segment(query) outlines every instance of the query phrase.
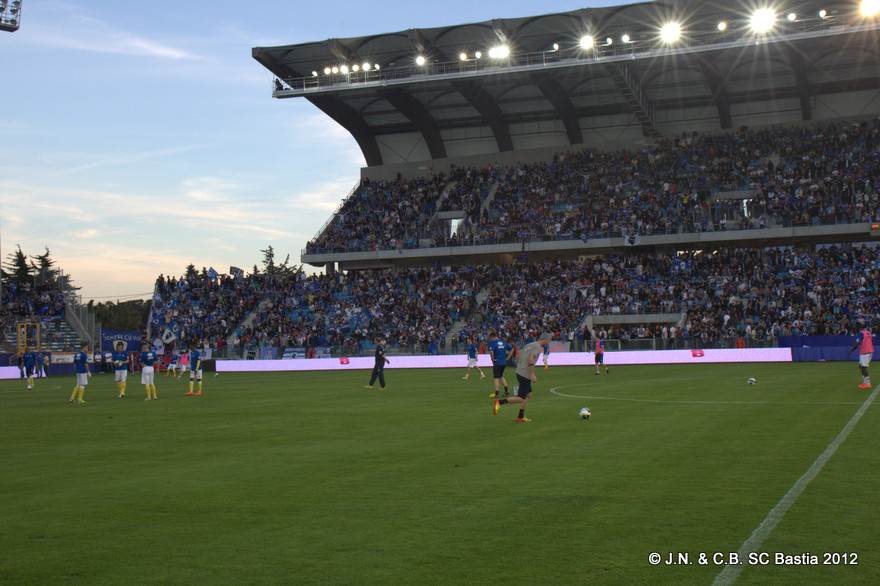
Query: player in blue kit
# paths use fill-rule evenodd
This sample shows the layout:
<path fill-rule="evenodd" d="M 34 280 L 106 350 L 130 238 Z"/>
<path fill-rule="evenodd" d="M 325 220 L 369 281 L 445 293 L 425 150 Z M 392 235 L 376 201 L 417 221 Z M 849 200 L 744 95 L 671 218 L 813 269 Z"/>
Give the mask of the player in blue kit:
<path fill-rule="evenodd" d="M 189 353 L 190 371 L 189 389 L 185 396 L 203 396 L 203 374 L 201 360 L 201 354 L 196 345 Z M 194 394 L 194 385 L 197 381 L 197 390 Z"/>
<path fill-rule="evenodd" d="M 36 354 L 25 347 L 22 356 L 22 358 L 25 376 L 27 383 L 27 390 L 33 390 L 34 386 L 34 376 L 37 363 L 37 358 Z"/>
<path fill-rule="evenodd" d="M 157 360 L 157 354 L 150 348 L 148 344 L 143 344 L 140 356 L 140 361 L 142 366 L 141 375 L 141 384 L 145 386 L 146 397 L 144 401 L 157 400 L 157 389 L 155 383 L 155 364 Z"/>
<path fill-rule="evenodd" d="M 177 376 L 179 360 L 179 355 L 177 351 L 173 350 L 171 354 L 170 361 L 166 370 L 165 375 L 166 377 L 170 375 L 175 376 L 173 377 L 178 378 Z"/>
<path fill-rule="evenodd" d="M 481 380 L 485 378 L 485 375 L 478 365 L 478 347 L 474 338 L 469 338 L 469 344 L 467 349 L 468 357 L 466 375 L 461 380 L 469 380 L 471 370 L 475 368 L 478 370 Z"/>
<path fill-rule="evenodd" d="M 549 365 L 548 361 L 549 361 L 550 348 L 549 343 L 542 345 L 543 353 L 543 365 L 545 370 L 549 369 Z"/>
<path fill-rule="evenodd" d="M 125 398 L 128 370 L 128 356 L 125 350 L 125 343 L 121 341 L 117 341 L 115 345 L 115 349 L 111 357 L 114 370 L 114 377 L 117 387 L 119 400 Z"/>
<path fill-rule="evenodd" d="M 73 360 L 76 377 L 76 386 L 74 387 L 68 402 L 75 402 L 81 404 L 85 404 L 84 395 L 85 389 L 89 381 L 90 371 L 88 361 L 89 349 L 89 345 L 86 343 L 81 346 L 81 351 L 75 354 Z"/>
<path fill-rule="evenodd" d="M 504 376 L 504 370 L 513 353 L 513 349 L 511 345 L 498 338 L 497 333 L 492 329 L 489 338 L 489 351 L 493 366 L 493 374 L 494 394 L 489 396 L 493 398 L 498 398 L 501 384 L 503 384 L 505 397 L 509 396 L 509 391 L 507 382 Z"/>

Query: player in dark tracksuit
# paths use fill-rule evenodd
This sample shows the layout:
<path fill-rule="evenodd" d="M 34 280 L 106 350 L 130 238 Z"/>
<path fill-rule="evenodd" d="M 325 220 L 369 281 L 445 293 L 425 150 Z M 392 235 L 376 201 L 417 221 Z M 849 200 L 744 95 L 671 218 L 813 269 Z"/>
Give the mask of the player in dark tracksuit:
<path fill-rule="evenodd" d="M 369 383 L 365 388 L 373 388 L 373 385 L 378 378 L 381 388 L 385 388 L 384 370 L 385 364 L 390 364 L 390 361 L 385 357 L 384 350 L 384 340 L 380 339 L 376 339 L 375 358 L 375 362 Z"/>

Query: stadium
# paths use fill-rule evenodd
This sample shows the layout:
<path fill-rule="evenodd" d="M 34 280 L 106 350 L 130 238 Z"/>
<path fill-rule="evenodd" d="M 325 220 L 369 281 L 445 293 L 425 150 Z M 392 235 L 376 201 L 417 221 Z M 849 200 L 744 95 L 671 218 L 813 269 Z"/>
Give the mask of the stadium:
<path fill-rule="evenodd" d="M 353 139 L 364 162 L 356 181 L 315 218 L 313 237 L 271 243 L 243 270 L 232 245 L 226 273 L 193 259 L 173 273 L 149 273 L 150 293 L 108 303 L 78 290 L 78 271 L 49 253 L 63 237 L 36 225 L 45 253 L 4 236 L 0 280 L 0 434 L 7 468 L 1 483 L 0 584 L 102 583 L 563 584 L 878 584 L 879 457 L 873 441 L 880 427 L 874 366 L 880 342 L 880 1 L 704 2 L 674 0 L 588 7 L 558 13 L 544 3 L 533 14 L 443 25 L 287 44 L 239 47 L 269 83 L 262 97 L 285 116 L 316 116 Z M 0 27 L 14 44 L 30 25 L 21 1 L 0 1 Z M 0 181 L 6 225 L 20 231 L 8 185 Z M 138 39 L 136 49 L 188 59 Z M 112 261 L 145 266 L 126 252 Z M 226 202 L 193 190 L 199 203 Z M 296 162 L 276 173 L 307 173 Z M 320 135 L 295 139 L 317 145 Z"/>

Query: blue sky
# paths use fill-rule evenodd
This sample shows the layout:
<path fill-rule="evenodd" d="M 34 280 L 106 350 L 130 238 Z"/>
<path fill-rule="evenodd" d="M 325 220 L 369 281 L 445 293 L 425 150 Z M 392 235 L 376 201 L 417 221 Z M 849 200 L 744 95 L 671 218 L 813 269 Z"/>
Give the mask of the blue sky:
<path fill-rule="evenodd" d="M 619 2 L 509 0 L 422 2 L 308 2 L 203 0 L 136 2 L 97 0 L 63 2 L 24 0 L 21 29 L 14 34 L 0 33 L 0 223 L 4 256 L 16 245 L 37 254 L 47 245 L 89 298 L 150 292 L 157 274 L 179 274 L 189 262 L 226 271 L 229 265 L 250 266 L 259 261 L 259 250 L 269 243 L 298 262 L 300 251 L 356 182 L 363 159 L 352 137 L 305 100 L 273 100 L 270 96 L 271 75 L 250 57 L 251 46 L 283 44 L 612 4 Z"/>

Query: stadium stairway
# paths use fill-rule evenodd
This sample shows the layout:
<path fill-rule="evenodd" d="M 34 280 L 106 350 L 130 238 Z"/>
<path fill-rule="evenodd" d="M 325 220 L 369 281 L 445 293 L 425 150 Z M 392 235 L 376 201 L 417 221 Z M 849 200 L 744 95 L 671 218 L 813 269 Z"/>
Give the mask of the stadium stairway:
<path fill-rule="evenodd" d="M 272 304 L 272 300 L 268 296 L 258 303 L 256 307 L 250 312 L 244 318 L 227 338 L 226 341 L 228 351 L 238 346 L 238 335 L 242 330 L 250 327 L 254 322 L 258 313 L 264 311 Z"/>
<path fill-rule="evenodd" d="M 468 319 L 460 319 L 453 323 L 453 324 L 446 336 L 446 348 L 450 348 L 461 332 L 463 330 L 468 326 Z M 476 294 L 474 307 L 479 307 L 489 296 L 489 288 L 483 288 Z"/>
<path fill-rule="evenodd" d="M 81 345 L 82 339 L 70 325 L 65 320 L 54 320 L 43 325 L 41 329 L 41 344 L 44 351 L 54 352 L 69 351 L 75 351 L 79 349 Z M 6 329 L 3 334 L 6 347 L 15 349 L 17 345 L 17 333 L 15 325 Z"/>

